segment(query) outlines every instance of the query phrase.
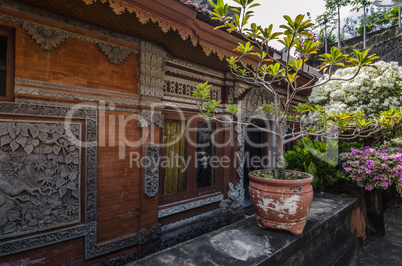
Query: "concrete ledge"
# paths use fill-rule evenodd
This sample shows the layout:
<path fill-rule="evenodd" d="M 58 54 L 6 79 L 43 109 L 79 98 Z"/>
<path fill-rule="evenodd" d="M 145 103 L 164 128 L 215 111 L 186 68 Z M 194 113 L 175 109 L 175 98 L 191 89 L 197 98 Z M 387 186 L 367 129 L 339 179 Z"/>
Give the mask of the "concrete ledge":
<path fill-rule="evenodd" d="M 254 216 L 177 245 L 144 258 L 128 265 L 231 265 L 257 265 L 261 264 L 272 265 L 293 265 L 297 261 L 297 265 L 314 263 L 322 259 L 322 254 L 331 250 L 330 245 L 349 232 L 348 215 L 352 210 L 357 200 L 353 198 L 330 194 L 315 194 L 314 199 L 303 235 L 295 236 L 288 232 L 270 229 L 266 230 L 261 229 L 257 226 Z"/>

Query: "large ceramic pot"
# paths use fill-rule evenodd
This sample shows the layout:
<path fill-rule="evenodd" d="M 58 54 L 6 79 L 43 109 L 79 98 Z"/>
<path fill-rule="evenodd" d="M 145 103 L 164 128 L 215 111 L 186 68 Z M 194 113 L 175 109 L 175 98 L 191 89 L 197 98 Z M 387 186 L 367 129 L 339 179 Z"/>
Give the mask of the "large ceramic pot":
<path fill-rule="evenodd" d="M 249 173 L 250 180 L 249 187 L 249 192 L 258 226 L 264 229 L 269 228 L 284 230 L 289 231 L 296 235 L 301 235 L 306 224 L 306 218 L 310 210 L 313 198 L 313 190 L 311 183 L 314 177 L 309 174 L 297 171 L 285 170 L 287 172 L 292 172 L 300 178 L 295 180 L 286 180 L 268 179 L 255 176 L 256 172 L 262 170 L 257 170 Z M 266 171 L 278 171 L 276 170 L 263 170 Z"/>

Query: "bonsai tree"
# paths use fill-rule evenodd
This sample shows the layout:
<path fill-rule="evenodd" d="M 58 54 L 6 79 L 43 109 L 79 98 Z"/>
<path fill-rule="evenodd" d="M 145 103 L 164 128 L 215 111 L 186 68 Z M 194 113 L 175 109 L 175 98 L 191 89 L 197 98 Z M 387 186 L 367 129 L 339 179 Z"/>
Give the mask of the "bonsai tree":
<path fill-rule="evenodd" d="M 308 91 L 317 86 L 323 86 L 331 81 L 348 81 L 354 79 L 363 67 L 376 67 L 373 63 L 377 56 L 368 54 L 368 50 L 361 52 L 354 50 L 354 58 L 343 53 L 335 47 L 332 47 L 330 52 L 319 56 L 324 65 L 320 68 L 328 73 L 325 77 L 319 80 L 318 75 L 313 76 L 306 81 L 300 78 L 309 69 L 306 63 L 310 55 L 317 53 L 319 42 L 314 42 L 308 30 L 314 24 L 308 19 L 304 19 L 304 15 L 298 15 L 294 20 L 285 15 L 287 23 L 280 26 L 283 32 L 273 32 L 273 24 L 265 27 L 248 22 L 253 15 L 252 9 L 260 5 L 252 0 L 235 0 L 241 7 L 241 11 L 235 8 L 230 9 L 236 13 L 233 17 L 227 16 L 230 7 L 221 0 L 215 2 L 209 1 L 214 8 L 211 18 L 221 23 L 216 29 L 220 28 L 232 32 L 236 32 L 242 35 L 246 41 L 238 44 L 235 50 L 240 54 L 226 59 L 232 74 L 250 84 L 261 86 L 273 95 L 273 102 L 263 104 L 260 108 L 276 125 L 276 131 L 247 122 L 236 121 L 235 116 L 239 111 L 239 106 L 235 104 L 226 105 L 227 111 L 233 115 L 230 122 L 240 124 L 253 126 L 277 137 L 278 149 L 278 157 L 277 161 L 278 175 L 280 179 L 285 178 L 284 145 L 305 136 L 324 136 L 328 138 L 349 139 L 360 137 L 368 137 L 386 127 L 391 127 L 402 118 L 402 109 L 391 109 L 369 117 L 362 111 L 350 111 L 338 112 L 326 110 L 321 105 L 309 105 L 305 103 L 292 104 L 297 94 L 301 92 Z M 199 98 L 198 108 L 202 116 L 208 120 L 212 119 L 226 123 L 228 122 L 217 114 L 216 109 L 220 101 L 210 100 L 209 93 L 209 86 L 207 82 L 199 85 L 192 95 Z M 289 53 L 284 53 L 280 56 L 274 55 L 269 48 L 269 43 L 277 38 L 284 45 L 287 51 L 295 50 L 301 55 L 300 59 L 292 58 Z M 278 101 L 278 93 L 275 89 L 280 83 L 286 83 L 286 102 L 281 110 Z M 343 77 L 333 76 L 334 68 L 346 67 L 355 66 L 355 73 Z M 285 122 L 293 125 L 292 133 L 283 133 L 283 126 Z M 306 39 L 302 45 L 299 40 Z"/>

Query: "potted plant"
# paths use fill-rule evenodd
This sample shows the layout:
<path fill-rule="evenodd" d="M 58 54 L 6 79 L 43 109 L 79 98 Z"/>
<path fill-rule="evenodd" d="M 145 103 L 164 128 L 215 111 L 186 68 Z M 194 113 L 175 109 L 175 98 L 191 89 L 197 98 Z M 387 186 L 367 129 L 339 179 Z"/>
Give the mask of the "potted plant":
<path fill-rule="evenodd" d="M 273 32 L 272 24 L 266 28 L 252 23 L 247 23 L 254 13 L 251 9 L 260 5 L 252 0 L 234 0 L 242 7 L 241 11 L 235 8 L 230 9 L 236 13 L 233 17 L 226 16 L 230 7 L 221 0 L 216 3 L 209 1 L 214 8 L 212 19 L 222 23 L 215 28 L 223 28 L 230 32 L 236 32 L 242 35 L 246 41 L 238 44 L 235 50 L 240 54 L 226 59 L 232 74 L 248 83 L 261 86 L 273 95 L 273 102 L 263 104 L 260 108 L 275 125 L 276 131 L 248 121 L 245 122 L 235 119 L 240 107 L 236 104 L 226 104 L 227 111 L 233 115 L 230 121 L 218 115 L 216 109 L 221 101 L 210 100 L 208 83 L 199 84 L 192 95 L 200 99 L 198 108 L 202 116 L 208 120 L 212 119 L 225 123 L 233 123 L 255 127 L 276 137 L 278 148 L 277 169 L 255 171 L 249 174 L 251 181 L 249 190 L 253 206 L 256 211 L 256 218 L 259 226 L 263 228 L 275 228 L 289 231 L 297 235 L 302 234 L 313 197 L 311 183 L 313 178 L 310 174 L 306 173 L 285 170 L 284 151 L 284 145 L 305 136 L 317 136 L 336 139 L 362 137 L 369 136 L 375 132 L 381 131 L 383 127 L 392 125 L 400 120 L 402 116 L 401 109 L 397 110 L 391 109 L 376 116 L 368 117 L 361 111 L 357 112 L 331 112 L 318 105 L 311 106 L 306 103 L 293 104 L 297 93 L 308 91 L 319 85 L 324 85 L 332 80 L 331 76 L 335 66 L 344 68 L 346 60 L 349 66 L 356 66 L 356 74 L 336 80 L 347 81 L 353 79 L 363 67 L 373 66 L 371 62 L 379 57 L 372 55 L 368 55 L 368 50 L 361 52 L 354 50 L 355 57 L 344 54 L 335 47 L 331 48 L 331 52 L 319 56 L 324 63 L 321 69 L 328 70 L 328 76 L 319 80 L 319 74 L 311 70 L 306 63 L 310 56 L 317 53 L 319 42 L 314 42 L 310 35 L 309 29 L 313 24 L 309 19 L 305 20 L 303 15 L 299 15 L 294 19 L 284 15 L 287 23 L 280 26 L 283 32 Z M 269 43 L 277 38 L 285 47 L 286 51 L 296 50 L 300 55 L 299 59 L 292 58 L 289 53 L 276 54 L 269 47 Z M 279 93 L 276 88 L 285 83 L 285 100 L 281 109 L 278 97 Z M 284 123 L 293 129 L 291 133 L 284 133 Z M 250 65 L 251 59 L 255 63 Z"/>

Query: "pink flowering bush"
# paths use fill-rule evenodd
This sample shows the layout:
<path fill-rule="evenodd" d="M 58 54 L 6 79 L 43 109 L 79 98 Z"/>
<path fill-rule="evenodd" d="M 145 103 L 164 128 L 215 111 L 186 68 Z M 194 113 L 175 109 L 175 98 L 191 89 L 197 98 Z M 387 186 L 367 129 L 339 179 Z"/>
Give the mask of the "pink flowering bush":
<path fill-rule="evenodd" d="M 394 184 L 399 194 L 400 193 L 402 197 L 402 148 L 398 147 L 393 148 L 385 147 L 370 147 L 366 146 L 361 148 L 359 150 L 352 148 L 351 152 L 343 153 L 340 155 L 343 161 L 342 165 L 345 171 L 349 173 L 353 181 L 357 182 L 358 185 L 370 191 L 376 188 L 385 190 Z"/>

